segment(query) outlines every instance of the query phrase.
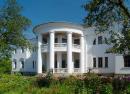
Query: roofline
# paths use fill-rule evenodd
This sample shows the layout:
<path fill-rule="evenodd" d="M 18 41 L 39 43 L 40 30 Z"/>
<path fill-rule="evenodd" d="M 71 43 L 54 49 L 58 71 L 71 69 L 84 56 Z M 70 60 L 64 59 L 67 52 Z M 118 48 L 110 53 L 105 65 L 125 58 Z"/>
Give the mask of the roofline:
<path fill-rule="evenodd" d="M 35 29 L 39 27 L 40 26 L 49 24 L 53 23 L 57 24 L 56 23 L 68 24 L 69 26 L 69 24 L 74 26 L 78 26 L 80 28 L 84 29 L 83 25 L 81 24 L 76 24 L 71 22 L 60 21 L 56 22 L 49 22 L 43 23 L 36 25 L 33 29 L 34 34 L 35 32 L 34 33 Z"/>

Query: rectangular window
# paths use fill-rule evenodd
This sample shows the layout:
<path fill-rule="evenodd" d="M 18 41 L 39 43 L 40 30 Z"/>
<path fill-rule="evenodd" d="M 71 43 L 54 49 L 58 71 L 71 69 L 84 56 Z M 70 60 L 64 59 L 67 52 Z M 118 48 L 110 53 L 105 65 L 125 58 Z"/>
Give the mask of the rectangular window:
<path fill-rule="evenodd" d="M 44 38 L 44 36 L 42 40 L 43 44 L 47 44 L 47 38 Z"/>
<path fill-rule="evenodd" d="M 17 63 L 18 62 L 14 61 L 14 69 L 18 68 L 17 67 Z"/>
<path fill-rule="evenodd" d="M 66 38 L 62 38 L 62 43 L 67 43 L 67 39 Z"/>
<path fill-rule="evenodd" d="M 17 49 L 15 49 L 14 52 L 15 55 L 17 53 Z"/>
<path fill-rule="evenodd" d="M 99 57 L 98 60 L 98 67 L 101 68 L 102 68 L 102 64 L 103 66 L 102 61 L 102 57 Z"/>
<path fill-rule="evenodd" d="M 93 44 L 94 45 L 96 45 L 96 39 L 94 39 Z"/>
<path fill-rule="evenodd" d="M 108 57 L 105 57 L 105 68 L 108 68 Z"/>
<path fill-rule="evenodd" d="M 24 69 L 24 61 L 21 61 L 21 68 Z"/>
<path fill-rule="evenodd" d="M 35 67 L 35 61 L 33 59 L 33 70 Z"/>
<path fill-rule="evenodd" d="M 98 44 L 102 44 L 102 36 L 99 36 L 98 39 Z"/>
<path fill-rule="evenodd" d="M 36 67 L 36 61 L 33 60 L 32 65 L 33 69 L 37 68 Z"/>
<path fill-rule="evenodd" d="M 93 58 L 93 66 L 95 69 L 96 65 L 96 58 Z"/>
<path fill-rule="evenodd" d="M 22 46 L 21 50 L 23 54 L 24 52 L 24 48 Z"/>
<path fill-rule="evenodd" d="M 128 56 L 124 56 L 124 67 L 130 67 L 130 55 L 126 55 Z"/>
<path fill-rule="evenodd" d="M 78 44 L 79 46 L 80 42 L 80 39 L 74 39 L 74 44 Z"/>
<path fill-rule="evenodd" d="M 58 43 L 58 38 L 55 38 L 55 43 Z"/>

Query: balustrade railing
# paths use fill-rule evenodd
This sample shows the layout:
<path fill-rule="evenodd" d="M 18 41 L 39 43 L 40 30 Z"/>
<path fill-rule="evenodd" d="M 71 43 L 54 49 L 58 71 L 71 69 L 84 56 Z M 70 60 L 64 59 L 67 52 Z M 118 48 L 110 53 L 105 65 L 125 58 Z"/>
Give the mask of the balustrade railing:
<path fill-rule="evenodd" d="M 67 45 L 67 43 L 55 43 L 55 45 L 54 43 L 55 47 L 66 47 Z"/>
<path fill-rule="evenodd" d="M 66 68 L 55 68 L 54 71 L 54 73 L 66 73 L 68 69 Z"/>
<path fill-rule="evenodd" d="M 54 43 L 54 47 L 58 48 L 59 47 L 67 47 L 67 43 Z M 48 48 L 49 47 L 48 43 L 46 44 L 42 44 L 41 47 L 43 50 Z M 76 44 L 72 44 L 72 47 L 78 49 L 80 49 L 80 45 Z"/>
<path fill-rule="evenodd" d="M 76 44 L 73 44 L 73 48 L 75 48 L 80 49 L 80 45 Z"/>
<path fill-rule="evenodd" d="M 74 68 L 74 72 L 76 73 L 80 73 L 80 68 Z"/>

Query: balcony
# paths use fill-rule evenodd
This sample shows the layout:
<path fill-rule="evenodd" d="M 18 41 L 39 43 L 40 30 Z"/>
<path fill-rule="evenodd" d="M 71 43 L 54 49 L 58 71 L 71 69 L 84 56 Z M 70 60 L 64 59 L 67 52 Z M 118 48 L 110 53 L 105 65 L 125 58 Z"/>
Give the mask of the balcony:
<path fill-rule="evenodd" d="M 67 43 L 55 43 L 54 46 L 55 51 L 67 51 Z M 80 52 L 80 45 L 76 44 L 72 44 L 72 51 L 75 52 Z M 48 43 L 46 44 L 42 44 L 41 47 L 42 52 L 48 52 L 49 51 L 49 47 Z"/>

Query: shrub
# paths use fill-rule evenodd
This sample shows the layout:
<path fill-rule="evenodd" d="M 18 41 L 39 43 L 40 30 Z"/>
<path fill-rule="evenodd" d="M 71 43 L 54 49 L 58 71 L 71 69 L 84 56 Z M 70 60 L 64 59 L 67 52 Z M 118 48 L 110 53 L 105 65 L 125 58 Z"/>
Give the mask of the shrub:
<path fill-rule="evenodd" d="M 11 75 L 1 74 L 0 77 L 0 94 L 2 93 L 2 94 L 9 91 L 16 90 L 19 88 L 24 88 L 24 86 L 29 84 L 30 81 L 26 78 L 22 76 L 16 75 Z"/>
<path fill-rule="evenodd" d="M 113 90 L 112 84 L 102 84 L 102 86 L 100 90 L 100 94 L 112 94 Z"/>
<path fill-rule="evenodd" d="M 90 89 L 91 90 L 92 88 L 93 92 L 94 93 L 99 92 L 101 87 L 101 80 L 99 76 L 94 74 L 89 74 L 91 73 L 87 74 L 86 73 L 84 80 L 84 82 L 86 89 Z"/>

